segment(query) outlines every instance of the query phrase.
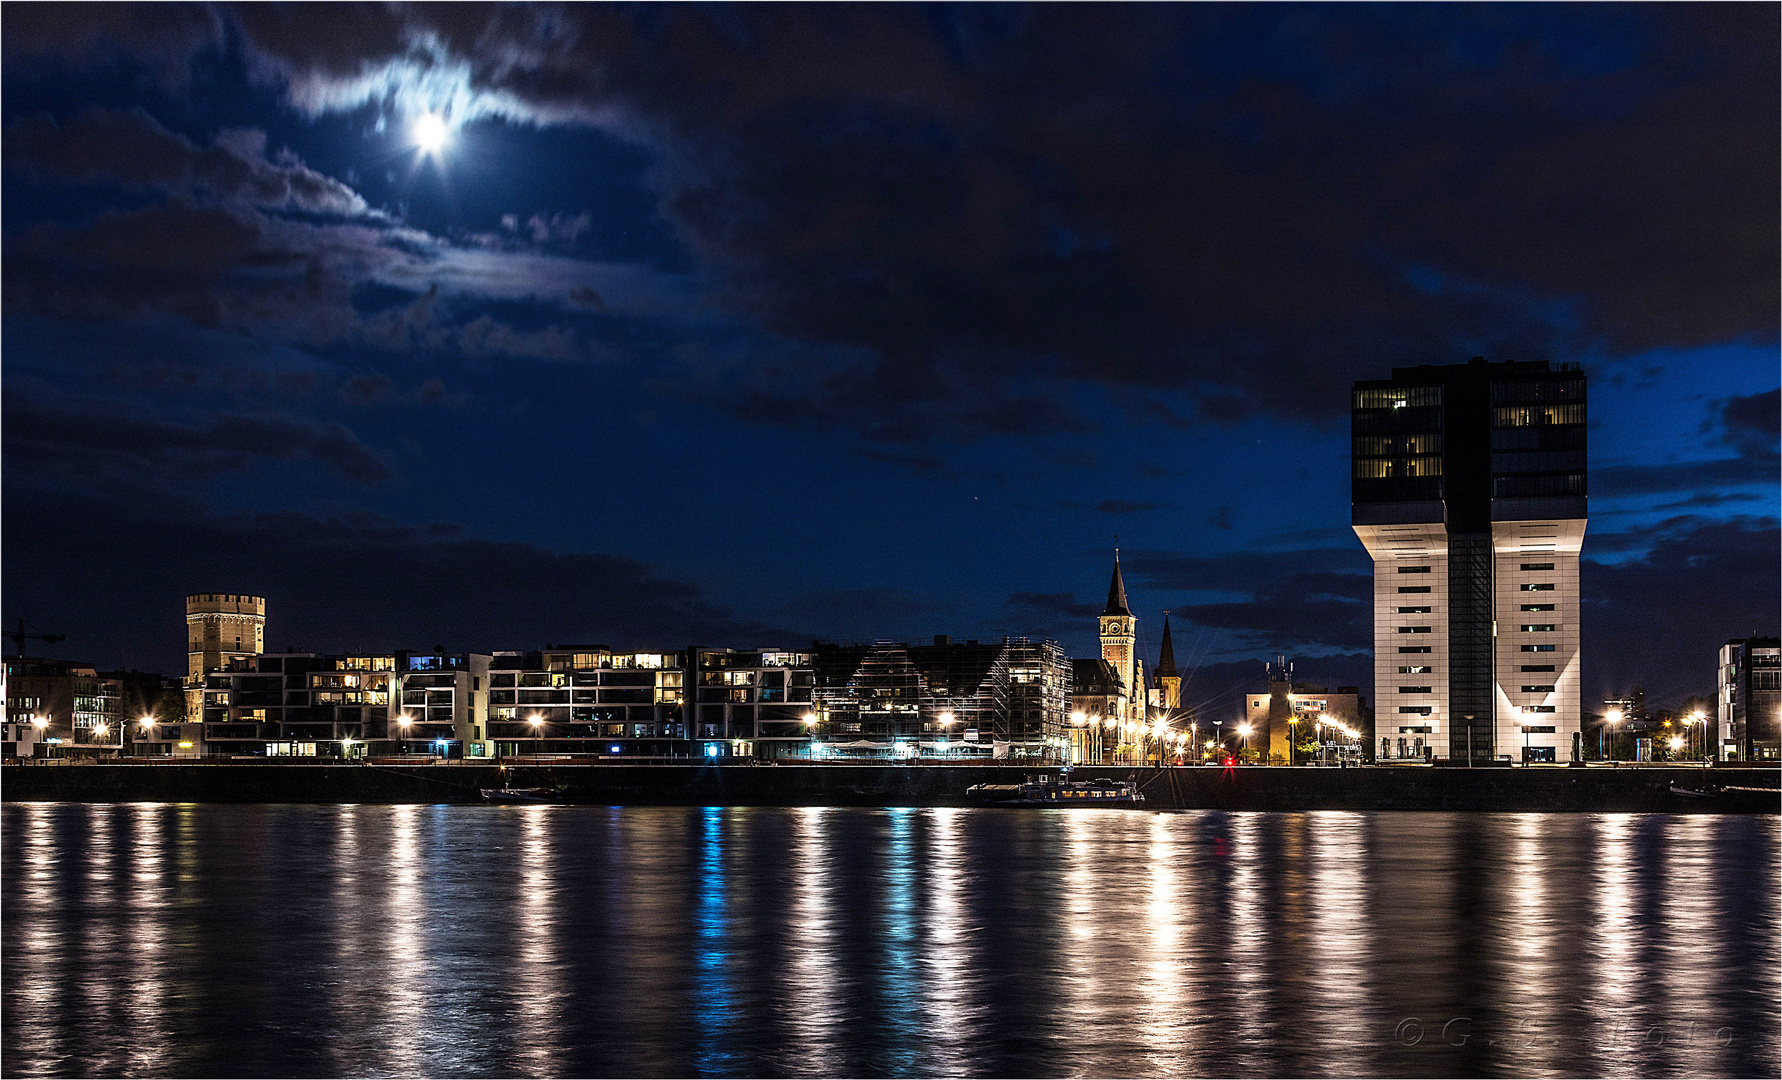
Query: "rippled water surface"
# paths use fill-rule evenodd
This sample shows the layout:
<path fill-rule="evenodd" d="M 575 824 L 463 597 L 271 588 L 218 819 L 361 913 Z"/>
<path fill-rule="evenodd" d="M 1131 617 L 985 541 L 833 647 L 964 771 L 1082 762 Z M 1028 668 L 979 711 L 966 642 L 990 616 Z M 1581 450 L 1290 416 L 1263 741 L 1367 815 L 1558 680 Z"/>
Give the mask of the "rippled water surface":
<path fill-rule="evenodd" d="M 1358 813 L 1252 814 L 1097 811 L 6 804 L 0 812 L 4 947 L 0 1066 L 6 1074 L 349 1075 L 1775 1075 L 1781 1047 L 1777 817 Z"/>

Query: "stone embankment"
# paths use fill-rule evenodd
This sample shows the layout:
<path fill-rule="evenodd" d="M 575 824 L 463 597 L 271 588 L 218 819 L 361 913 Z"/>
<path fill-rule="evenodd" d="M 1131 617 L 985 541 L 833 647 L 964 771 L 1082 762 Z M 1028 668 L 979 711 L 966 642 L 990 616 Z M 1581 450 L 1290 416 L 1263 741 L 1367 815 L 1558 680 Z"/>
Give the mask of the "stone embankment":
<path fill-rule="evenodd" d="M 0 797 L 7 801 L 353 803 L 476 803 L 484 787 L 551 788 L 556 801 L 607 805 L 701 805 L 933 807 L 969 805 L 965 789 L 980 783 L 1007 783 L 1040 770 L 1015 767 L 827 765 L 520 765 L 508 767 L 462 763 L 427 765 L 293 765 L 266 763 L 18 765 L 0 769 Z M 1077 767 L 1072 779 L 1136 779 L 1146 796 L 1146 810 L 1207 809 L 1274 811 L 1331 810 L 1436 810 L 1723 813 L 1775 813 L 1782 808 L 1782 774 L 1775 769 L 1642 766 L 1491 768 L 1374 767 L 1364 768 L 1140 768 Z"/>

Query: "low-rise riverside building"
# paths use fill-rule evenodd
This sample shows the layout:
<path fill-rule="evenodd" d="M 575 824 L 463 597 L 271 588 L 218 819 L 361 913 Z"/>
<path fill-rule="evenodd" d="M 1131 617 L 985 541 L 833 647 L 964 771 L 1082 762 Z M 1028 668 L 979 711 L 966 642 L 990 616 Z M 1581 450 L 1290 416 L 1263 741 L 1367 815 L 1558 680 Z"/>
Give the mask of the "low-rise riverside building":
<path fill-rule="evenodd" d="M 232 656 L 225 668 L 205 673 L 202 692 L 203 752 L 208 756 L 346 757 L 414 753 L 450 758 L 490 756 L 486 725 L 489 656 L 481 654 L 396 653 L 320 655 L 307 652 Z M 182 750 L 160 729 L 139 740 L 147 753 Z"/>
<path fill-rule="evenodd" d="M 1731 760 L 1775 761 L 1782 752 L 1782 669 L 1782 638 L 1756 637 L 1730 640 L 1720 649 L 1718 689 L 1720 757 Z"/>
<path fill-rule="evenodd" d="M 4 660 L 4 683 L 0 689 L 5 701 L 5 722 L 0 755 L 25 758 L 114 756 L 122 749 L 122 680 L 101 676 L 93 665 L 32 657 L 14 657 Z"/>
<path fill-rule="evenodd" d="M 813 651 L 815 678 L 811 757 L 817 760 L 908 760 L 912 759 L 1065 761 L 1068 757 L 1071 668 L 1056 642 L 1007 637 L 999 642 L 955 641 L 937 635 L 929 645 L 887 641 L 866 645 L 817 644 Z"/>
<path fill-rule="evenodd" d="M 553 756 L 641 758 L 666 758 L 690 756 L 685 716 L 686 652 L 619 652 L 593 645 L 520 652 L 494 652 L 489 666 L 488 719 L 493 752 L 499 756 Z"/>
<path fill-rule="evenodd" d="M 1283 658 L 1266 666 L 1265 691 L 1248 695 L 1245 705 L 1245 721 L 1252 730 L 1250 745 L 1265 752 L 1265 760 L 1272 764 L 1309 763 L 1313 760 L 1334 761 L 1345 756 L 1373 759 L 1371 725 L 1365 717 L 1365 702 L 1357 687 L 1337 687 L 1334 693 L 1321 684 L 1295 681 L 1291 665 Z M 1408 724 L 1411 730 L 1395 736 L 1382 732 L 1378 746 L 1380 760 L 1423 760 L 1429 758 L 1428 727 Z M 1308 741 L 1317 745 L 1310 758 L 1290 747 L 1303 747 Z"/>

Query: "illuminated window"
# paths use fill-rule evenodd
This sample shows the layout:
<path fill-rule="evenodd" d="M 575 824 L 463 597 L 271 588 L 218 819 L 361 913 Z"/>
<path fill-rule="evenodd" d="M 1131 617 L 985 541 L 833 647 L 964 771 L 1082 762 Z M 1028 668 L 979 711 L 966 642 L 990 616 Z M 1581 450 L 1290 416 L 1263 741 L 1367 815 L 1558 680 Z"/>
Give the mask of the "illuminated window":
<path fill-rule="evenodd" d="M 1554 583 L 1528 583 L 1519 586 L 1520 590 L 1533 592 L 1538 591 L 1554 591 L 1556 587 Z"/>

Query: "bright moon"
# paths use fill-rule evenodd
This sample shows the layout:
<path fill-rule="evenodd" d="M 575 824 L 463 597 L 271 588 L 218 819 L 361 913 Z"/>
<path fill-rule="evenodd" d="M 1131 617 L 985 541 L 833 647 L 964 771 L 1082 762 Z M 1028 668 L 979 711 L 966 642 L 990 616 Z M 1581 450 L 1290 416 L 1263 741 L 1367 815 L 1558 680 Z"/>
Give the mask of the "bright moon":
<path fill-rule="evenodd" d="M 414 121 L 412 132 L 418 146 L 424 153 L 437 154 L 442 150 L 449 137 L 449 130 L 444 120 L 436 114 L 428 113 L 419 117 Z"/>

